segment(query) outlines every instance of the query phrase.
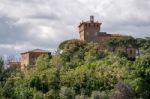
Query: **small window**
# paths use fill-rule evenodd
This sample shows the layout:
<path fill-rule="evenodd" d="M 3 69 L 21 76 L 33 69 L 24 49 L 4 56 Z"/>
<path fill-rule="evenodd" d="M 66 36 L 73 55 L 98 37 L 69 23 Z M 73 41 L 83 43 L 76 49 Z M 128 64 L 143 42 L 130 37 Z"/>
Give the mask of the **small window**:
<path fill-rule="evenodd" d="M 130 54 L 132 54 L 132 50 L 130 50 Z"/>

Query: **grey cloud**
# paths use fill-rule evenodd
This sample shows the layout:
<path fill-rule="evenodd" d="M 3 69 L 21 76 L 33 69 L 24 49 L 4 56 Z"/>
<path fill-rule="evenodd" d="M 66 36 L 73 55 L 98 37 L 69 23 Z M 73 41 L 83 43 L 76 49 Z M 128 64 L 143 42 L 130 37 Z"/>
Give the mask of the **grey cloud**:
<path fill-rule="evenodd" d="M 0 18 L 0 45 L 3 44 L 3 45 L 6 44 L 6 45 L 9 44 L 9 45 L 13 47 L 8 48 L 7 49 L 9 50 L 4 50 L 0 52 L 0 54 L 5 52 L 3 51 L 6 51 L 9 55 L 11 52 L 15 52 L 15 49 L 11 50 L 15 45 L 15 44 L 24 45 L 24 44 L 27 45 L 29 44 L 35 47 L 36 48 L 50 48 L 52 49 L 57 48 L 58 42 L 57 42 L 53 39 L 49 38 L 48 40 L 41 39 L 37 37 L 36 38 L 36 33 L 38 36 L 41 32 L 40 31 L 36 31 L 36 30 L 35 26 L 31 24 L 25 24 L 17 25 L 16 22 L 20 19 L 15 19 L 7 17 L 3 17 L 5 16 L 1 17 Z M 33 29 L 35 28 L 35 32 L 33 34 L 29 32 L 31 28 Z M 0 47 L 1 50 L 6 48 L 2 48 Z M 8 51 L 10 52 L 7 52 Z"/>
<path fill-rule="evenodd" d="M 0 34 L 1 40 L 0 38 L 0 43 L 5 44 L 5 43 L 8 44 L 12 43 L 13 44 L 17 42 L 21 42 L 25 38 L 23 34 L 26 33 L 27 27 L 28 26 L 16 26 L 15 24 L 18 19 L 13 19 L 8 17 L 2 16 L 4 17 L 0 17 Z"/>
<path fill-rule="evenodd" d="M 102 27 L 102 31 L 107 31 L 105 32 L 113 33 L 117 32 L 138 37 L 143 37 L 150 36 L 150 20 L 149 22 L 150 16 L 149 12 L 150 8 L 150 1 L 148 0 L 91 0 L 37 0 L 1 0 L 0 5 L 0 45 L 4 44 L 12 46 L 20 46 L 20 51 L 27 49 L 36 47 L 48 49 L 56 49 L 59 43 L 64 40 L 69 39 L 75 38 L 79 38 L 78 27 L 77 27 L 82 20 L 88 20 L 90 15 L 94 15 L 96 18 L 96 20 L 103 22 Z M 12 50 L 8 50 L 4 51 L 6 48 L 0 48 L 0 54 L 5 52 L 9 54 L 15 52 L 16 49 Z M 24 45 L 23 47 L 20 45 Z"/>
<path fill-rule="evenodd" d="M 28 16 L 28 18 L 37 19 L 50 20 L 52 21 L 57 20 L 57 21 L 61 19 L 56 15 L 54 14 L 49 15 L 45 14 L 35 14 L 37 15 Z"/>

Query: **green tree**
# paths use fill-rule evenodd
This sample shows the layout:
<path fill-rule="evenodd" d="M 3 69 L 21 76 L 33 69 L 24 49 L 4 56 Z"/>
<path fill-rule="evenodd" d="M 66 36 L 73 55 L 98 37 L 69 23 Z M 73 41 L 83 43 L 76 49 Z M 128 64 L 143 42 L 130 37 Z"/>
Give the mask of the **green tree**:
<path fill-rule="evenodd" d="M 84 56 L 84 60 L 87 61 L 91 61 L 101 59 L 105 57 L 106 56 L 106 52 L 105 54 L 104 49 L 103 51 L 100 45 L 101 44 L 95 43 L 88 43 L 87 46 L 86 45 L 84 52 L 85 50 Z"/>
<path fill-rule="evenodd" d="M 42 55 L 39 57 L 38 58 L 36 62 L 36 66 L 38 70 L 41 70 L 46 69 L 50 67 L 50 59 L 49 55 Z"/>
<path fill-rule="evenodd" d="M 1 56 L 0 59 L 0 74 L 1 76 L 4 70 L 4 62 Z"/>
<path fill-rule="evenodd" d="M 133 86 L 139 97 L 141 97 L 145 99 L 148 99 L 150 96 L 150 84 L 149 86 L 150 80 L 150 54 L 148 53 L 144 55 L 141 55 L 134 63 L 132 67 L 132 71 L 130 71 L 129 78 L 130 78 L 129 83 Z"/>
<path fill-rule="evenodd" d="M 104 92 L 97 91 L 93 91 L 91 97 L 91 99 L 108 99 L 108 95 Z"/>
<path fill-rule="evenodd" d="M 113 93 L 110 97 L 110 99 L 134 99 L 135 97 L 135 93 L 133 89 L 127 84 L 122 81 L 120 81 L 115 85 L 115 89 Z"/>
<path fill-rule="evenodd" d="M 63 99 L 75 99 L 75 91 L 73 89 L 65 87 L 62 87 L 60 91 L 60 98 Z"/>

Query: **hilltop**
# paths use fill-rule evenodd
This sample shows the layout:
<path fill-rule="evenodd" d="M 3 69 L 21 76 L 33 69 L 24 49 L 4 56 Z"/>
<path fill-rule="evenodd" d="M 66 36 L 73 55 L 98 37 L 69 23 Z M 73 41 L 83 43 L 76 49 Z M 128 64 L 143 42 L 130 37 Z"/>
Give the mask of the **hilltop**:
<path fill-rule="evenodd" d="M 4 98 L 21 99 L 76 99 L 89 99 L 87 98 L 94 99 L 127 99 L 140 98 L 148 99 L 150 94 L 150 85 L 149 87 L 150 75 L 150 38 L 144 39 L 136 39 L 138 46 L 140 46 L 141 52 L 139 56 L 133 61 L 128 60 L 126 56 L 123 52 L 116 50 L 114 52 L 107 49 L 105 45 L 110 43 L 104 42 L 106 44 L 93 43 L 89 43 L 84 41 L 76 40 L 69 40 L 62 42 L 59 46 L 58 50 L 55 54 L 50 57 L 49 55 L 44 55 L 40 56 L 36 62 L 35 66 L 28 68 L 28 71 L 22 72 L 16 68 L 17 69 L 11 68 L 6 69 L 8 70 L 3 69 L 3 62 L 1 58 L 0 65 L 0 97 Z M 112 42 L 117 42 L 117 39 Z"/>

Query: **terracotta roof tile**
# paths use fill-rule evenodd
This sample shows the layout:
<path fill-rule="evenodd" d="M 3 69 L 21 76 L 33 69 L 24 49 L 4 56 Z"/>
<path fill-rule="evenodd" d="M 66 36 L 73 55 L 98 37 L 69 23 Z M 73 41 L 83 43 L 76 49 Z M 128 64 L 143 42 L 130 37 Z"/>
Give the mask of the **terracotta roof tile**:
<path fill-rule="evenodd" d="M 21 54 L 33 52 L 40 52 L 47 53 L 48 51 L 41 49 L 32 49 L 34 50 L 30 50 L 22 53 Z"/>

